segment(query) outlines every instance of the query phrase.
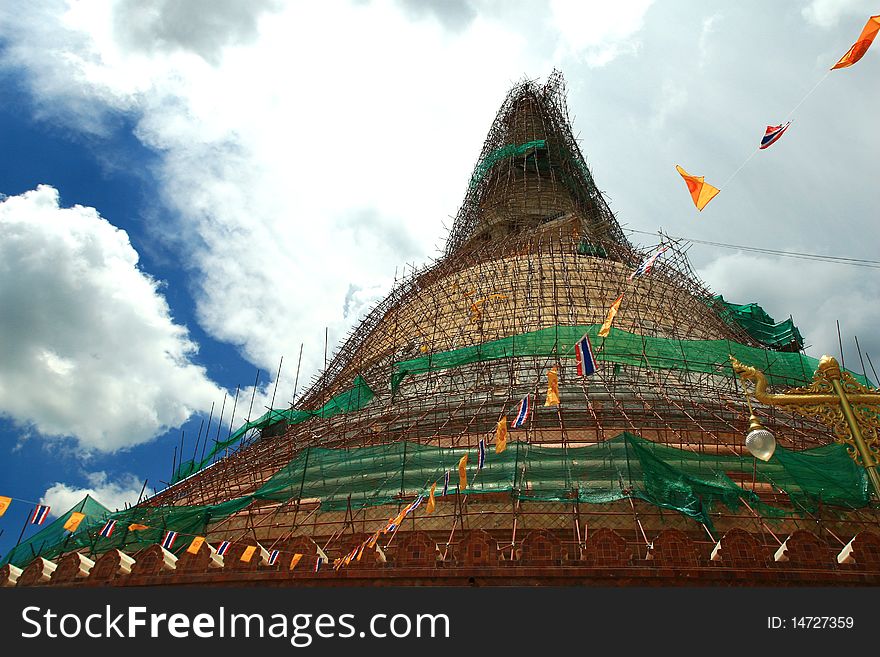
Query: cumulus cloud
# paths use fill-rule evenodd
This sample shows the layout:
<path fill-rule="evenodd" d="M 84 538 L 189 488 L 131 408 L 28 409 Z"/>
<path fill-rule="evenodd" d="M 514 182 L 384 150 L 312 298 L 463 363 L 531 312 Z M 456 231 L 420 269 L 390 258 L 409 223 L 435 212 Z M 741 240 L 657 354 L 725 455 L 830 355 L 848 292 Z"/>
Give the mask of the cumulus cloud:
<path fill-rule="evenodd" d="M 52 484 L 41 497 L 40 504 L 51 506 L 50 515 L 56 517 L 62 515 L 76 505 L 87 495 L 111 510 L 121 509 L 127 504 L 135 504 L 138 500 L 143 484 L 134 474 L 123 474 L 114 480 L 110 479 L 105 472 L 99 471 L 86 474 L 87 485 L 81 487 L 59 482 Z"/>
<path fill-rule="evenodd" d="M 138 257 L 125 232 L 113 226 L 92 208 L 78 206 L 62 208 L 56 189 L 42 184 L 36 189 L 0 202 L 0 342 L 0 412 L 24 427 L 32 427 L 46 436 L 73 437 L 87 450 L 110 451 L 142 443 L 185 421 L 194 411 L 206 409 L 222 392 L 209 380 L 204 369 L 190 362 L 197 349 L 184 327 L 174 323 L 158 282 L 137 268 Z"/>
<path fill-rule="evenodd" d="M 645 14 L 654 0 L 623 0 L 612 3 L 596 0 L 587 2 L 567 0 L 550 0 L 551 23 L 559 32 L 565 46 L 568 50 L 581 55 L 590 66 L 598 67 L 605 66 L 620 55 L 637 52 L 640 43 L 636 36 L 643 26 Z"/>
<path fill-rule="evenodd" d="M 224 47 L 252 43 L 258 34 L 258 21 L 265 12 L 278 8 L 279 0 L 251 0 L 244 2 L 237 0 L 122 0 L 114 7 L 113 26 L 119 40 L 125 46 L 148 53 L 181 49 L 193 52 L 213 64 L 218 64 Z"/>

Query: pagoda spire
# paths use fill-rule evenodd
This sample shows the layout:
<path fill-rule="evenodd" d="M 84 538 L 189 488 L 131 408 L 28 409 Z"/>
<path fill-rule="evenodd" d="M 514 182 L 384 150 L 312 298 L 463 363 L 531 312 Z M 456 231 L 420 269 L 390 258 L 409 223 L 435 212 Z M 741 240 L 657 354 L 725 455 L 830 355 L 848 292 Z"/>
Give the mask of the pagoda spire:
<path fill-rule="evenodd" d="M 499 241 L 534 230 L 555 221 L 577 219 L 583 237 L 589 242 L 607 248 L 614 245 L 629 246 L 620 228 L 595 184 L 571 129 L 566 104 L 564 79 L 560 71 L 554 71 L 543 86 L 532 80 L 522 81 L 510 91 L 494 121 L 468 185 L 466 196 L 449 236 L 446 248 L 447 255 L 465 246 L 477 246 Z"/>

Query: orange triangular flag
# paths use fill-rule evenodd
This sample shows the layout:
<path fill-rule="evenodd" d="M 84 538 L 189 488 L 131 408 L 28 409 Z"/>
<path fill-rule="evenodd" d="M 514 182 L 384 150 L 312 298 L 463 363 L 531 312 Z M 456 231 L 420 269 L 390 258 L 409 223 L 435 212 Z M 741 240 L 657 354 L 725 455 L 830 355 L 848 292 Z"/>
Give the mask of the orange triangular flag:
<path fill-rule="evenodd" d="M 11 497 L 4 496 L 0 496 L 0 517 L 4 514 L 11 503 L 12 499 Z"/>
<path fill-rule="evenodd" d="M 241 562 L 249 562 L 256 551 L 257 550 L 256 546 L 251 545 L 246 547 L 240 558 Z"/>
<path fill-rule="evenodd" d="M 137 523 L 133 523 L 128 526 L 128 530 L 131 531 L 140 531 L 149 529 L 149 527 L 145 525 Z"/>
<path fill-rule="evenodd" d="M 719 193 L 719 189 L 705 182 L 703 176 L 692 176 L 676 164 L 676 169 L 685 181 L 694 203 L 698 210 L 702 211 L 705 206 Z"/>
<path fill-rule="evenodd" d="M 500 454 L 506 450 L 507 444 L 506 446 L 508 432 L 507 421 L 507 417 L 505 416 L 498 421 L 496 428 L 496 437 L 495 452 Z"/>
<path fill-rule="evenodd" d="M 548 389 L 544 406 L 559 406 L 560 403 L 558 389 L 558 370 L 555 366 L 547 372 L 548 381 Z"/>
<path fill-rule="evenodd" d="M 833 66 L 831 70 L 843 68 L 851 66 L 860 60 L 869 48 L 880 29 L 880 15 L 870 17 L 858 39 L 845 55 Z"/>
<path fill-rule="evenodd" d="M 618 311 L 624 295 L 622 293 L 612 304 L 602 325 L 598 333 L 598 336 L 603 338 L 608 336 L 614 319 Z"/>
<path fill-rule="evenodd" d="M 462 491 L 466 489 L 467 485 L 467 469 L 468 455 L 466 452 L 461 458 L 458 465 L 459 479 L 459 487 Z"/>
<path fill-rule="evenodd" d="M 302 559 L 303 555 L 299 553 L 295 553 L 297 554 L 294 554 L 291 560 L 289 570 L 293 570 L 299 562 Z"/>

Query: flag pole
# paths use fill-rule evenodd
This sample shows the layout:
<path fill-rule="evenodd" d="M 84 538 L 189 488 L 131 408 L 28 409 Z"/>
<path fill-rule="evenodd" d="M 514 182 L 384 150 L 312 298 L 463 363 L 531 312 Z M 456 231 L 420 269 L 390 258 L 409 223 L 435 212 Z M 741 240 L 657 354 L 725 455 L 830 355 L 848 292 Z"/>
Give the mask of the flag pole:
<path fill-rule="evenodd" d="M 31 514 L 26 514 L 24 523 L 17 542 L 15 546 L 12 551 L 13 553 L 20 544 L 28 524 L 28 520 Z"/>

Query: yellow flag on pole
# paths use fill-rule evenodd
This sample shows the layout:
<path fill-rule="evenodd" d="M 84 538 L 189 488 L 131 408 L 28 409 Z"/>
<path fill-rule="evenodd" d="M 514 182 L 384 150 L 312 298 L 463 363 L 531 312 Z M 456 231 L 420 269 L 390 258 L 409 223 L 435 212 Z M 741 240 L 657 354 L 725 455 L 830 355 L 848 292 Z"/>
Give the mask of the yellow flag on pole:
<path fill-rule="evenodd" d="M 609 335 L 612 324 L 621 304 L 623 297 L 622 293 L 612 304 L 602 325 L 598 333 L 598 337 L 606 337 Z"/>
<path fill-rule="evenodd" d="M 256 551 L 258 547 L 254 546 L 248 546 L 244 551 L 241 556 L 240 560 L 244 562 L 249 562 Z"/>
<path fill-rule="evenodd" d="M 302 558 L 304 554 L 297 553 L 295 554 L 294 554 L 291 560 L 289 570 L 293 570 Z"/>
<path fill-rule="evenodd" d="M 431 487 L 429 494 L 429 498 L 426 505 L 426 513 L 429 514 L 434 512 L 435 508 L 435 496 L 436 482 L 434 482 Z"/>
<path fill-rule="evenodd" d="M 0 516 L 3 516 L 6 511 L 11 504 L 12 498 L 4 496 L 0 496 Z"/>
<path fill-rule="evenodd" d="M 469 454 L 465 453 L 460 460 L 458 464 L 459 480 L 459 489 L 463 491 L 467 486 L 467 469 L 468 455 Z"/>
<path fill-rule="evenodd" d="M 700 212 L 721 190 L 705 182 L 704 176 L 694 176 L 688 173 L 681 167 L 676 164 L 676 169 L 684 180 L 692 197 L 693 202 Z"/>
<path fill-rule="evenodd" d="M 865 54 L 880 30 L 880 15 L 870 17 L 858 39 L 845 55 L 833 66 L 831 70 L 843 68 L 851 66 L 860 60 Z"/>
<path fill-rule="evenodd" d="M 187 549 L 187 552 L 191 554 L 197 554 L 202 545 L 206 541 L 205 537 L 197 536 L 193 540 L 190 545 Z"/>
<path fill-rule="evenodd" d="M 128 530 L 131 531 L 140 531 L 149 529 L 149 527 L 145 525 L 137 523 L 133 523 L 128 526 Z"/>
<path fill-rule="evenodd" d="M 85 517 L 85 514 L 78 512 L 72 512 L 70 516 L 63 526 L 64 529 L 71 532 L 75 532 L 78 528 L 80 524 Z M 2 515 L 1 511 L 0 515 Z"/>
<path fill-rule="evenodd" d="M 507 421 L 507 417 L 505 416 L 499 420 L 496 426 L 496 435 L 495 452 L 500 454 L 506 450 L 507 444 L 506 446 L 508 432 Z"/>
<path fill-rule="evenodd" d="M 558 368 L 555 366 L 549 370 L 547 374 L 548 380 L 548 387 L 546 399 L 544 406 L 559 406 L 560 402 L 559 398 L 558 383 Z"/>

